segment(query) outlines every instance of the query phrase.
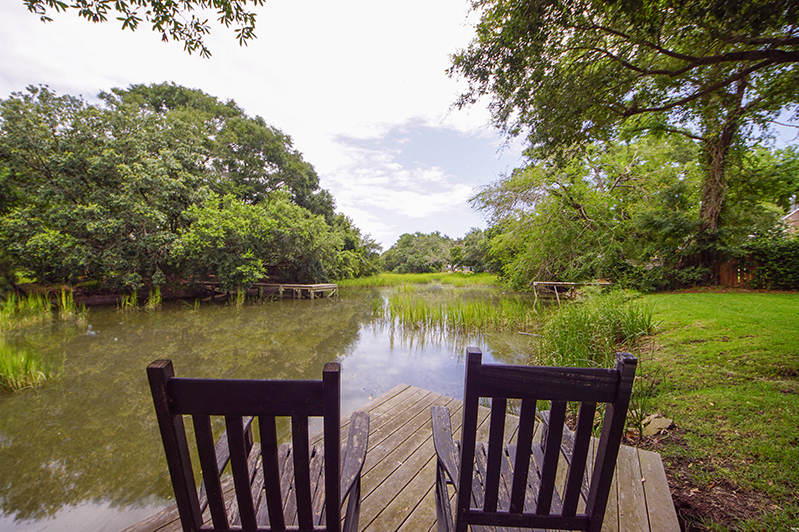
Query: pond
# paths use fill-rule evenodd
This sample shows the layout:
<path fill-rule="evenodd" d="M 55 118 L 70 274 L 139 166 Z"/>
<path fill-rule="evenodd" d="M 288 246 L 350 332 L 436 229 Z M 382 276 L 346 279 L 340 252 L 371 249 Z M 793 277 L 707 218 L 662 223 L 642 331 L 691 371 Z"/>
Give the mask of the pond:
<path fill-rule="evenodd" d="M 249 302 L 242 307 L 204 304 L 197 308 L 186 302 L 171 303 L 156 311 L 121 312 L 113 308 L 90 308 L 87 321 L 97 333 L 86 336 L 86 326 L 55 324 L 22 333 L 7 340 L 50 349 L 65 360 L 61 379 L 38 390 L 0 395 L 0 531 L 88 530 L 117 531 L 172 503 L 172 494 L 145 373 L 146 365 L 158 358 L 172 359 L 178 376 L 235 378 L 320 379 L 324 362 L 340 361 L 342 370 L 342 413 L 348 413 L 402 382 L 457 398 L 462 397 L 464 348 L 469 344 L 482 348 L 485 361 L 521 362 L 534 338 L 511 333 L 468 335 L 403 330 L 375 317 L 374 308 L 383 304 L 391 290 L 349 289 L 332 299 Z M 496 290 L 472 289 L 455 289 L 459 298 L 496 297 Z"/>

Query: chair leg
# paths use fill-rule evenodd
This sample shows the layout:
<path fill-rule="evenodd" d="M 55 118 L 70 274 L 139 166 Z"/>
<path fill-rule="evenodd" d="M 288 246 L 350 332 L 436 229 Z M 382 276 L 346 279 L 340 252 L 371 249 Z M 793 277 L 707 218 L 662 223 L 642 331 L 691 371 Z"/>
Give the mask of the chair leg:
<path fill-rule="evenodd" d="M 437 469 L 436 494 L 436 505 L 438 529 L 439 532 L 450 532 L 454 531 L 454 525 L 448 491 L 447 487 L 446 474 L 442 465 L 438 462 Z"/>
<path fill-rule="evenodd" d="M 361 498 L 361 481 L 359 476 L 355 482 L 353 488 L 348 496 L 348 501 L 347 505 L 345 522 L 342 528 L 342 532 L 357 532 L 359 519 Z"/>

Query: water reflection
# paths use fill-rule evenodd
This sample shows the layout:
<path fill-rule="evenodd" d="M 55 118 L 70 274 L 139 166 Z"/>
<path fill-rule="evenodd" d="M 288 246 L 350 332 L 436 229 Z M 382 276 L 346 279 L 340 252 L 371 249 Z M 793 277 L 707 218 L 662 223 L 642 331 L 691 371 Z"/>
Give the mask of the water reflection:
<path fill-rule="evenodd" d="M 466 345 L 479 345 L 490 359 L 514 363 L 529 350 L 530 337 L 510 334 L 471 336 L 403 330 L 373 319 L 373 305 L 386 294 L 372 289 L 344 291 L 338 299 L 255 303 L 244 307 L 170 305 L 157 312 L 120 313 L 113 309 L 90 309 L 89 320 L 97 334 L 89 337 L 84 330 L 57 324 L 12 339 L 65 355 L 63 379 L 40 390 L 0 396 L 0 531 L 119 529 L 168 504 L 172 495 L 145 375 L 145 367 L 154 359 L 171 358 L 179 376 L 238 378 L 320 378 L 323 363 L 337 360 L 342 363 L 342 412 L 348 412 L 402 382 L 456 397 L 462 396 L 463 355 Z"/>

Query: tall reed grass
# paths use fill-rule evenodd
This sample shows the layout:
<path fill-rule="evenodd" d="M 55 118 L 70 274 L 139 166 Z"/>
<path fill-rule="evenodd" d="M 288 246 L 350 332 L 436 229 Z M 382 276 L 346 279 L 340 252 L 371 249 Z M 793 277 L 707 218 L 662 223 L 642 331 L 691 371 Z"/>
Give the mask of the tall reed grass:
<path fill-rule="evenodd" d="M 87 312 L 85 306 L 76 304 L 71 290 L 62 289 L 52 302 L 46 294 L 32 293 L 24 297 L 19 296 L 13 292 L 8 293 L 5 300 L 0 305 L 0 332 L 12 330 L 35 325 L 40 325 L 52 322 L 55 316 L 64 321 L 74 320 L 79 321 L 85 321 Z"/>
<path fill-rule="evenodd" d="M 387 305 L 373 307 L 379 317 L 407 328 L 417 328 L 455 332 L 472 332 L 490 330 L 524 330 L 535 326 L 540 320 L 538 313 L 531 302 L 512 299 L 501 299 L 497 302 L 482 299 L 478 300 L 466 300 L 432 301 L 404 291 L 400 291 L 390 297 Z"/>
<path fill-rule="evenodd" d="M 6 331 L 31 325 L 48 323 L 53 320 L 52 308 L 50 300 L 43 295 L 38 293 L 30 294 L 26 297 L 20 297 L 12 292 L 7 295 L 6 299 L 0 307 L 0 329 Z"/>
<path fill-rule="evenodd" d="M 18 391 L 42 385 L 46 382 L 60 376 L 63 365 L 63 359 L 46 358 L 39 353 L 25 348 L 20 349 L 9 346 L 4 342 L 0 341 L 0 391 Z"/>
<path fill-rule="evenodd" d="M 134 289 L 131 295 L 121 294 L 119 303 L 118 310 L 122 312 L 133 312 L 139 310 L 138 301 L 138 291 Z"/>
<path fill-rule="evenodd" d="M 608 294 L 595 295 L 583 301 L 566 305 L 552 315 L 543 328 L 542 337 L 534 363 L 562 366 L 594 366 L 607 367 L 613 364 L 616 351 L 627 349 L 638 339 L 654 332 L 653 310 L 650 306 L 637 302 L 622 291 L 615 291 Z"/>
<path fill-rule="evenodd" d="M 494 274 L 483 273 L 477 274 L 455 273 L 400 274 L 396 273 L 382 273 L 374 276 L 342 280 L 336 281 L 341 288 L 352 287 L 387 287 L 404 285 L 438 283 L 459 287 L 497 285 L 497 278 Z"/>
<path fill-rule="evenodd" d="M 156 286 L 154 293 L 151 289 L 149 292 L 149 296 L 145 308 L 148 310 L 156 310 L 160 308 L 162 304 L 162 297 L 161 293 L 160 286 Z"/>
<path fill-rule="evenodd" d="M 56 306 L 58 314 L 60 320 L 65 321 L 75 320 L 76 322 L 81 323 L 85 322 L 87 318 L 87 310 L 85 305 L 77 305 L 74 300 L 73 290 L 62 288 L 59 296 L 56 300 Z"/>

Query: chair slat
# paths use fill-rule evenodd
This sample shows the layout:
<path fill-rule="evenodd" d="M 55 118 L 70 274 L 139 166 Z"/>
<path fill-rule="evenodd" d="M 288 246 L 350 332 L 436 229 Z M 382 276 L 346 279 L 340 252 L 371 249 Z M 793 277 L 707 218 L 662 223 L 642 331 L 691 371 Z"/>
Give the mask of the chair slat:
<path fill-rule="evenodd" d="M 482 397 L 491 397 L 531 399 L 536 397 L 559 401 L 582 401 L 611 402 L 615 401 L 620 376 L 613 369 L 591 368 L 578 368 L 527 366 L 515 366 L 488 364 L 482 367 L 480 381 L 473 384 L 476 393 Z"/>
<path fill-rule="evenodd" d="M 526 399 L 522 401 L 520 415 L 516 451 L 516 456 L 512 458 L 514 463 L 513 472 L 513 481 L 509 511 L 513 513 L 521 513 L 523 509 L 529 471 L 529 464 L 532 451 L 532 441 L 534 430 L 536 403 L 536 399 Z"/>
<path fill-rule="evenodd" d="M 246 528 L 257 528 L 254 503 L 250 491 L 250 472 L 248 466 L 249 453 L 247 451 L 242 416 L 225 416 L 226 427 L 230 449 L 230 457 L 241 524 Z"/>
<path fill-rule="evenodd" d="M 297 521 L 300 528 L 308 529 L 312 527 L 312 502 L 310 480 L 310 458 L 308 424 L 307 416 L 292 416 L 292 442 L 294 453 L 295 491 L 297 510 Z"/>
<path fill-rule="evenodd" d="M 497 508 L 500 471 L 503 448 L 505 417 L 507 406 L 507 399 L 492 399 L 491 410 L 489 440 L 488 448 L 487 467 L 485 482 L 485 497 L 484 510 L 490 512 L 495 512 Z"/>
<path fill-rule="evenodd" d="M 262 449 L 262 458 L 266 504 L 270 524 L 277 529 L 285 527 L 283 512 L 283 501 L 280 488 L 281 484 L 276 425 L 276 420 L 274 416 L 260 416 L 259 421 L 259 427 Z"/>
<path fill-rule="evenodd" d="M 563 498 L 563 514 L 570 517 L 575 515 L 582 490 L 583 482 L 593 429 L 594 416 L 596 409 L 596 403 L 586 402 L 580 404 L 573 443 L 568 475 Z"/>
<path fill-rule="evenodd" d="M 324 431 L 326 436 L 324 444 L 324 486 L 325 498 L 333 502 L 325 506 L 326 525 L 329 530 L 337 529 L 341 522 L 341 509 L 340 500 L 342 496 L 342 488 L 340 482 L 342 471 L 339 467 L 340 451 L 340 420 L 341 416 L 340 397 L 340 368 L 338 364 L 326 364 L 323 370 L 323 389 Z M 363 427 L 363 424 L 350 423 L 350 436 L 357 427 Z M 368 420 L 364 431 L 359 437 L 368 439 Z M 365 458 L 366 447 L 362 447 L 362 453 Z M 361 461 L 359 471 L 363 466 Z M 360 507 L 358 503 L 358 513 Z"/>
<path fill-rule="evenodd" d="M 557 472 L 557 465 L 560 454 L 560 445 L 562 432 L 559 430 L 550 430 L 547 435 L 547 439 L 545 443 L 544 452 L 543 464 L 541 468 L 541 487 L 536 508 L 536 513 L 540 515 L 550 515 L 552 498 L 554 490 L 555 479 Z M 562 401 L 553 401 L 551 405 L 550 414 L 550 419 L 552 424 L 557 427 L 562 426 L 565 421 L 566 402 Z"/>
<path fill-rule="evenodd" d="M 216 528 L 225 529 L 229 527 L 220 479 L 220 473 L 210 416 L 194 415 L 192 419 L 198 451 L 198 455 L 202 471 L 203 485 L 213 523 Z"/>

